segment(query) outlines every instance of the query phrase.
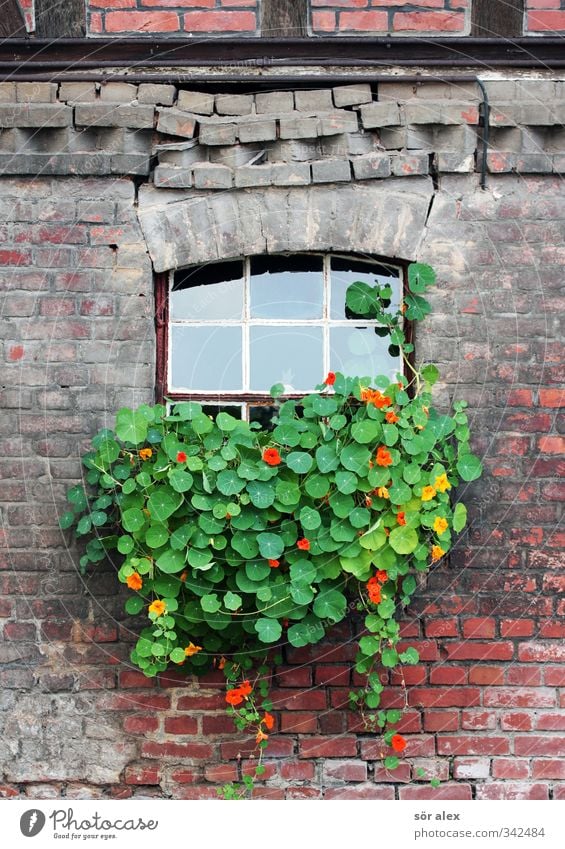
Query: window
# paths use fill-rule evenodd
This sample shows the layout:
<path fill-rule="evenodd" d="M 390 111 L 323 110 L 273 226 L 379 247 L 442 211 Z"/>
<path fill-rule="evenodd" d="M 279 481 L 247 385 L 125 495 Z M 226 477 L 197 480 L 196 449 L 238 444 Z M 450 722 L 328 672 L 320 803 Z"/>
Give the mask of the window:
<path fill-rule="evenodd" d="M 285 397 L 298 397 L 314 389 L 330 370 L 361 376 L 390 375 L 392 379 L 401 368 L 400 359 L 388 353 L 389 340 L 375 333 L 376 322 L 349 318 L 345 303 L 346 290 L 355 280 L 390 285 L 393 293 L 389 309 L 396 311 L 400 304 L 403 276 L 401 268 L 363 257 L 305 253 L 301 254 L 260 256 L 181 269 L 162 279 L 158 290 L 159 314 L 158 387 L 160 396 L 173 400 L 197 399 L 207 405 L 211 412 L 227 407 L 233 415 L 266 424 L 273 406 L 269 391 L 274 383 L 283 383 Z"/>

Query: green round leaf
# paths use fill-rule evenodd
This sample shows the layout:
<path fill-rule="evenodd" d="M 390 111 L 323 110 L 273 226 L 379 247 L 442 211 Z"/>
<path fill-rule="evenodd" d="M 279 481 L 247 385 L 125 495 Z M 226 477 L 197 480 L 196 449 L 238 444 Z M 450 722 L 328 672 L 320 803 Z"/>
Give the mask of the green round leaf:
<path fill-rule="evenodd" d="M 286 463 L 289 468 L 298 474 L 304 474 L 310 471 L 314 461 L 310 454 L 302 452 L 291 452 L 286 458 Z"/>
<path fill-rule="evenodd" d="M 317 528 L 321 525 L 321 519 L 319 511 L 306 506 L 301 509 L 299 516 L 300 522 L 304 530 L 313 530 Z"/>
<path fill-rule="evenodd" d="M 168 549 L 157 559 L 156 564 L 161 571 L 168 574 L 175 573 L 182 571 L 185 561 L 184 553 L 170 549 Z"/>
<path fill-rule="evenodd" d="M 165 485 L 160 487 L 154 491 L 148 499 L 147 506 L 152 518 L 159 523 L 165 522 L 178 508 L 184 499 L 181 494 L 176 492 L 170 487 Z"/>
<path fill-rule="evenodd" d="M 185 653 L 183 648 L 178 647 L 173 649 L 170 653 L 169 657 L 171 662 L 179 664 L 183 662 L 186 658 Z"/>
<path fill-rule="evenodd" d="M 151 548 L 156 549 L 162 547 L 167 542 L 169 535 L 167 528 L 162 525 L 151 525 L 147 530 L 145 536 L 146 544 Z"/>
<path fill-rule="evenodd" d="M 428 287 L 434 285 L 436 278 L 435 270 L 430 265 L 419 263 L 411 263 L 408 267 L 408 283 L 410 291 L 416 293 L 424 293 Z"/>
<path fill-rule="evenodd" d="M 340 456 L 341 464 L 347 469 L 363 476 L 366 476 L 368 469 L 368 464 L 371 457 L 371 452 L 360 445 L 351 444 L 346 446 L 341 452 Z"/>
<path fill-rule="evenodd" d="M 230 469 L 219 472 L 216 483 L 217 488 L 223 495 L 230 496 L 234 495 L 242 491 L 245 487 L 245 481 L 240 478 L 235 470 Z"/>
<path fill-rule="evenodd" d="M 135 508 L 130 508 L 124 511 L 122 515 L 122 525 L 125 530 L 131 532 L 136 532 L 145 525 L 146 517 L 140 508 L 134 507 Z"/>
<path fill-rule="evenodd" d="M 228 590 L 224 597 L 224 605 L 227 609 L 231 611 L 235 611 L 239 609 L 242 605 L 242 600 L 241 596 Z"/>
<path fill-rule="evenodd" d="M 456 533 L 458 533 L 465 527 L 467 520 L 467 508 L 463 503 L 459 502 L 455 506 L 453 517 L 453 528 Z"/>
<path fill-rule="evenodd" d="M 189 472 L 182 469 L 173 469 L 169 474 L 169 481 L 173 489 L 177 492 L 182 493 L 190 490 L 193 484 L 193 476 Z"/>
<path fill-rule="evenodd" d="M 417 532 L 413 529 L 407 526 L 399 526 L 392 530 L 389 537 L 389 543 L 393 550 L 399 554 L 409 554 L 415 551 L 419 541 Z"/>
<path fill-rule="evenodd" d="M 470 482 L 480 477 L 482 473 L 483 469 L 480 459 L 471 453 L 460 455 L 456 467 L 459 474 L 464 481 Z"/>
<path fill-rule="evenodd" d="M 222 431 L 227 432 L 231 432 L 238 426 L 239 422 L 238 420 L 226 412 L 222 411 L 216 417 L 216 424 Z"/>
<path fill-rule="evenodd" d="M 371 419 L 366 419 L 359 422 L 355 422 L 351 427 L 351 435 L 356 442 L 362 444 L 375 443 L 379 437 L 381 432 L 381 426 L 379 422 Z"/>
<path fill-rule="evenodd" d="M 274 643 L 280 639 L 282 632 L 282 627 L 279 621 L 275 619 L 259 618 L 254 626 L 259 636 L 260 641 L 264 643 Z"/>
<path fill-rule="evenodd" d="M 392 648 L 384 648 L 381 653 L 381 662 L 382 666 L 390 668 L 396 666 L 399 661 L 399 657 L 396 649 Z"/>
<path fill-rule="evenodd" d="M 221 604 L 216 593 L 215 593 L 205 595 L 200 599 L 200 603 L 203 611 L 210 613 L 214 613 L 220 610 Z"/>
<path fill-rule="evenodd" d="M 322 498 L 329 492 L 330 486 L 329 478 L 319 475 L 313 475 L 306 480 L 304 485 L 307 494 L 316 499 Z"/>
<path fill-rule="evenodd" d="M 117 544 L 117 548 L 120 553 L 125 554 L 129 554 L 133 550 L 134 546 L 134 541 L 132 537 L 128 535 L 124 535 L 119 538 Z"/>
<path fill-rule="evenodd" d="M 278 559 L 282 554 L 285 547 L 284 542 L 280 536 L 272 533 L 261 533 L 257 535 L 257 541 L 261 555 L 266 559 Z"/>
<path fill-rule="evenodd" d="M 75 520 L 75 513 L 68 511 L 61 516 L 59 520 L 59 524 L 60 528 L 64 530 L 70 528 L 74 524 Z"/>
<path fill-rule="evenodd" d="M 130 443 L 134 445 L 138 445 L 144 441 L 146 437 L 149 424 L 145 416 L 142 412 L 124 408 L 119 410 L 116 416 L 116 433 L 119 439 L 123 442 Z"/>
<path fill-rule="evenodd" d="M 329 619 L 335 622 L 341 621 L 345 615 L 347 607 L 347 601 L 344 595 L 340 591 L 326 587 L 322 584 L 318 595 L 317 595 L 313 605 L 313 611 L 316 616 L 322 619 Z"/>

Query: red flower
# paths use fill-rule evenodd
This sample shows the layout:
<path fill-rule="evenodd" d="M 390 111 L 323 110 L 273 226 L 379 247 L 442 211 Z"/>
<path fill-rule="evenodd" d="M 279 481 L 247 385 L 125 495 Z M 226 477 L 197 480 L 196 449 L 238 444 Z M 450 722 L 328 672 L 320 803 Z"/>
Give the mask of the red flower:
<path fill-rule="evenodd" d="M 253 688 L 252 687 L 249 681 L 250 680 L 244 680 L 238 689 L 244 697 L 246 697 L 251 694 Z"/>
<path fill-rule="evenodd" d="M 378 570 L 375 576 L 377 581 L 382 584 L 384 583 L 388 580 L 388 576 L 385 570 Z"/>
<path fill-rule="evenodd" d="M 382 600 L 381 593 L 381 587 L 376 576 L 372 576 L 369 580 L 366 585 L 370 601 L 375 604 L 379 604 Z"/>
<path fill-rule="evenodd" d="M 404 526 L 406 525 L 405 512 L 398 512 L 397 515 L 397 522 L 399 526 Z"/>
<path fill-rule="evenodd" d="M 297 545 L 297 547 L 301 550 L 309 551 L 310 547 L 310 541 L 306 538 L 305 538 L 298 540 Z"/>
<path fill-rule="evenodd" d="M 262 722 L 269 731 L 273 729 L 274 725 L 274 718 L 270 713 L 266 712 L 265 713 Z"/>
<path fill-rule="evenodd" d="M 401 753 L 405 749 L 407 744 L 405 739 L 399 734 L 394 734 L 391 739 L 391 746 L 395 752 Z"/>
<path fill-rule="evenodd" d="M 330 371 L 327 376 L 324 382 L 326 385 L 330 386 L 334 385 L 336 377 L 335 373 L 334 373 Z"/>
<path fill-rule="evenodd" d="M 399 421 L 399 418 L 394 411 L 388 411 L 385 415 L 385 419 L 388 423 L 393 424 Z"/>
<path fill-rule="evenodd" d="M 179 463 L 185 463 L 187 460 L 187 456 L 185 452 L 183 451 L 179 451 L 176 457 L 176 461 Z"/>
<path fill-rule="evenodd" d="M 225 698 L 227 703 L 233 706 L 236 706 L 242 703 L 244 697 L 239 688 L 235 688 L 227 691 Z"/>
<path fill-rule="evenodd" d="M 392 458 L 387 448 L 383 446 L 379 446 L 376 456 L 376 461 L 377 465 L 385 467 L 393 464 Z"/>
<path fill-rule="evenodd" d="M 268 562 L 270 567 L 273 568 L 278 568 L 280 565 L 280 561 L 276 559 L 269 559 Z"/>
<path fill-rule="evenodd" d="M 268 465 L 273 466 L 279 465 L 281 462 L 281 458 L 277 449 L 273 448 L 266 448 L 263 453 L 262 458 Z"/>

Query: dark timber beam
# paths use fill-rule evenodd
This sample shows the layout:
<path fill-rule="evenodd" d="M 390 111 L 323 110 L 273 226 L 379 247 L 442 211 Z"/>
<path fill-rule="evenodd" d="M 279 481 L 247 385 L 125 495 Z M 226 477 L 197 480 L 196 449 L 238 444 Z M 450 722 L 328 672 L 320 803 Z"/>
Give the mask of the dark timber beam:
<path fill-rule="evenodd" d="M 36 28 L 36 38 L 79 38 L 84 36 L 86 32 L 85 11 L 85 0 L 35 0 Z"/>
<path fill-rule="evenodd" d="M 261 33 L 262 37 L 287 38 L 307 36 L 307 0 L 261 0 Z"/>
<path fill-rule="evenodd" d="M 521 36 L 523 32 L 524 10 L 524 0 L 473 0 L 472 7 L 472 24 L 471 35 L 482 38 L 499 37 L 505 37 L 512 38 Z"/>
<path fill-rule="evenodd" d="M 24 37 L 26 33 L 25 23 L 17 0 L 4 0 L 1 6 L 0 15 L 0 38 L 20 37 Z"/>

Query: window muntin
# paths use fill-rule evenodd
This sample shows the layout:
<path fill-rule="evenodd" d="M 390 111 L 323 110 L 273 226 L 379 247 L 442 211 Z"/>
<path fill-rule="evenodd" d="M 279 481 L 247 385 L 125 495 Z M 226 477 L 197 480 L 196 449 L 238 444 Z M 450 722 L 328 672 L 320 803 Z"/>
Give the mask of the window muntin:
<path fill-rule="evenodd" d="M 346 318 L 345 291 L 354 280 L 390 285 L 393 293 L 390 310 L 397 310 L 402 297 L 403 271 L 398 267 L 359 256 L 304 254 L 260 256 L 184 269 L 171 274 L 168 289 L 167 357 L 164 392 L 167 398 L 192 398 L 213 404 L 228 404 L 232 414 L 263 422 L 273 401 L 268 394 L 272 384 L 283 383 L 286 396 L 298 396 L 314 389 L 330 370 L 370 377 L 383 373 L 393 378 L 402 368 L 400 359 L 388 354 L 388 340 L 374 333 L 376 322 Z"/>

